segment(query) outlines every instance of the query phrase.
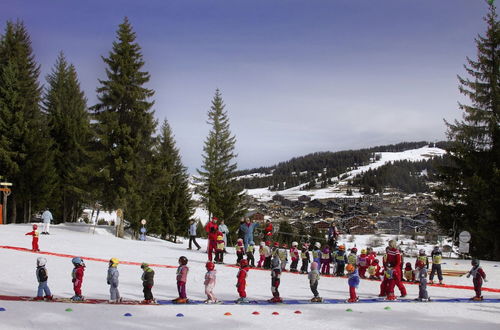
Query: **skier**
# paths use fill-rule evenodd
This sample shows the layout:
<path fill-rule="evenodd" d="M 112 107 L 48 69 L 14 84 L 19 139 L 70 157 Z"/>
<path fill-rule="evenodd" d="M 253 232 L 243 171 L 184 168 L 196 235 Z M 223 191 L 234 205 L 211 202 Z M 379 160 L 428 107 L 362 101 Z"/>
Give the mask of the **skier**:
<path fill-rule="evenodd" d="M 319 266 L 317 262 L 312 262 L 310 272 L 308 273 L 308 277 L 310 284 L 310 288 L 314 296 L 311 300 L 311 302 L 322 302 L 322 298 L 319 295 L 319 293 L 317 289 L 318 287 L 320 276 L 319 269 L 318 271 Z"/>
<path fill-rule="evenodd" d="M 235 247 L 236 251 L 237 258 L 236 265 L 239 265 L 244 256 L 244 242 L 242 238 L 239 238 Z"/>
<path fill-rule="evenodd" d="M 37 276 L 38 286 L 37 297 L 34 298 L 34 300 L 52 300 L 53 298 L 47 283 L 48 279 L 48 272 L 45 266 L 47 261 L 46 260 L 46 259 L 42 257 L 38 257 L 37 259 L 36 278 Z M 43 296 L 43 293 L 45 293 L 45 296 Z"/>
<path fill-rule="evenodd" d="M 404 277 L 407 282 L 414 282 L 415 280 L 415 275 L 410 262 L 408 262 L 405 264 L 404 273 Z"/>
<path fill-rule="evenodd" d="M 250 241 L 248 246 L 246 250 L 246 256 L 250 267 L 255 267 L 255 259 L 254 257 L 255 245 L 254 241 Z"/>
<path fill-rule="evenodd" d="M 300 256 L 301 256 L 302 263 L 301 270 L 301 274 L 307 274 L 308 272 L 308 265 L 310 261 L 309 246 L 309 244 L 308 243 L 304 243 L 302 247 Z"/>
<path fill-rule="evenodd" d="M 192 242 L 197 248 L 198 251 L 201 247 L 197 242 L 196 240 L 197 232 L 197 222 L 196 224 L 195 220 L 190 220 L 189 231 L 188 229 L 189 239 L 188 250 L 191 250 L 192 248 Z"/>
<path fill-rule="evenodd" d="M 357 265 L 359 269 L 359 276 L 364 279 L 366 271 L 370 264 L 369 257 L 368 259 L 367 250 L 362 248 L 360 256 L 357 259 Z"/>
<path fill-rule="evenodd" d="M 352 303 L 356 302 L 360 299 L 359 298 L 356 294 L 356 288 L 358 288 L 360 282 L 360 278 L 358 272 L 358 271 L 354 265 L 350 264 L 346 265 L 346 270 L 348 274 L 348 281 L 350 297 L 347 301 L 347 302 Z"/>
<path fill-rule="evenodd" d="M 355 268 L 357 264 L 357 248 L 355 247 L 353 247 L 350 251 L 349 255 L 347 257 L 347 263 L 353 265 Z"/>
<path fill-rule="evenodd" d="M 216 282 L 216 272 L 214 263 L 213 263 L 209 261 L 206 264 L 207 273 L 205 275 L 205 279 L 204 283 L 205 287 L 205 293 L 207 296 L 207 300 L 203 301 L 207 304 L 212 304 L 217 303 L 219 302 L 215 296 L 213 292 Z"/>
<path fill-rule="evenodd" d="M 174 303 L 180 304 L 184 304 L 188 302 L 187 296 L 186 293 L 186 289 L 187 275 L 189 271 L 189 269 L 187 266 L 188 260 L 185 256 L 181 256 L 178 260 L 179 266 L 177 269 L 176 274 L 177 286 L 179 297 L 173 300 Z"/>
<path fill-rule="evenodd" d="M 439 284 L 443 284 L 443 278 L 441 266 L 442 258 L 442 253 L 439 247 L 435 246 L 432 252 L 431 251 L 432 265 L 431 272 L 429 277 L 429 281 L 432 285 L 434 283 L 433 279 L 436 272 L 439 280 Z"/>
<path fill-rule="evenodd" d="M 335 260 L 337 266 L 336 269 L 336 275 L 339 276 L 344 276 L 344 271 L 345 265 L 347 262 L 347 258 L 345 254 L 345 245 L 340 245 L 336 253 Z"/>
<path fill-rule="evenodd" d="M 49 235 L 50 224 L 53 219 L 52 213 L 50 212 L 49 208 L 45 208 L 47 209 L 42 213 L 42 217 L 44 225 L 42 233 L 43 234 Z"/>
<path fill-rule="evenodd" d="M 386 293 L 384 295 L 380 294 L 379 297 L 387 295 L 386 301 L 387 300 L 396 300 L 396 296 L 394 295 L 395 279 L 395 274 L 399 268 L 395 268 L 392 264 L 391 262 L 387 262 L 384 271 L 384 279 L 381 284 L 381 292 L 382 292 Z"/>
<path fill-rule="evenodd" d="M 217 237 L 215 253 L 215 263 L 223 264 L 224 255 L 225 247 L 226 245 L 222 235 L 218 235 Z"/>
<path fill-rule="evenodd" d="M 281 248 L 278 249 L 278 258 L 279 256 L 282 271 L 285 271 L 288 259 L 288 250 L 287 252 L 288 247 L 287 244 L 283 244 Z"/>
<path fill-rule="evenodd" d="M 266 241 L 266 248 L 267 246 L 265 257 L 264 264 L 264 268 L 266 269 L 270 269 L 271 261 L 272 252 L 271 247 L 271 241 Z"/>
<path fill-rule="evenodd" d="M 424 264 L 426 269 L 430 268 L 429 267 L 429 261 L 424 249 L 420 249 L 419 252 L 419 254 L 416 259 L 415 268 L 417 267 L 416 264 L 420 259 Z"/>
<path fill-rule="evenodd" d="M 32 237 L 32 250 L 33 252 L 37 252 L 40 251 L 39 248 L 38 243 L 39 237 L 39 233 L 37 229 L 38 228 L 37 224 L 33 224 L 32 229 L 33 229 L 32 231 L 25 234 L 26 235 L 31 235 Z"/>
<path fill-rule="evenodd" d="M 416 279 L 419 283 L 419 294 L 418 298 L 414 299 L 417 301 L 430 301 L 427 290 L 427 269 L 425 266 L 424 262 L 421 260 L 417 260 L 416 265 L 415 274 L 416 272 Z"/>
<path fill-rule="evenodd" d="M 260 268 L 264 265 L 265 261 L 266 253 L 266 248 L 267 248 L 264 241 L 261 241 L 259 245 L 259 260 L 257 264 L 257 267 Z"/>
<path fill-rule="evenodd" d="M 82 301 L 85 299 L 83 298 L 81 288 L 82 284 L 84 275 L 85 265 L 83 259 L 79 257 L 73 257 L 72 261 L 74 268 L 72 272 L 72 277 L 73 287 L 75 295 L 71 298 L 71 300 L 76 301 Z"/>
<path fill-rule="evenodd" d="M 212 261 L 212 252 L 215 250 L 217 238 L 218 228 L 217 222 L 218 218 L 216 217 L 212 217 L 212 220 L 208 222 L 205 226 L 205 231 L 207 232 L 208 236 L 208 244 L 207 248 L 208 256 L 209 261 Z"/>
<path fill-rule="evenodd" d="M 369 279 L 376 280 L 380 280 L 381 275 L 381 268 L 379 264 L 379 260 L 378 259 L 374 259 L 371 264 L 368 268 Z"/>
<path fill-rule="evenodd" d="M 313 261 L 317 262 L 319 266 L 320 264 L 321 266 L 321 252 L 320 247 L 321 249 L 321 245 L 319 242 L 315 242 L 312 252 L 312 257 Z"/>
<path fill-rule="evenodd" d="M 483 278 L 485 283 L 486 281 L 487 283 L 486 275 L 482 268 L 481 266 L 480 268 L 480 261 L 477 259 L 472 259 L 471 261 L 472 269 L 468 272 L 466 277 L 468 278 L 472 275 L 474 288 L 476 294 L 475 296 L 471 298 L 471 300 L 478 301 L 482 301 L 483 297 L 481 293 L 482 283 L 483 285 Z"/>
<path fill-rule="evenodd" d="M 141 303 L 147 304 L 154 303 L 154 298 L 152 292 L 152 288 L 154 285 L 154 277 L 155 273 L 154 272 L 149 266 L 150 265 L 146 263 L 142 263 L 141 266 L 142 271 L 143 269 L 143 273 L 141 278 L 143 283 L 143 287 L 144 299 Z"/>
<path fill-rule="evenodd" d="M 269 302 L 276 303 L 280 303 L 282 302 L 282 298 L 280 298 L 280 295 L 278 289 L 280 284 L 281 270 L 280 261 L 279 257 L 275 255 L 272 260 L 271 263 L 272 268 L 271 271 L 271 289 L 273 296 L 273 298 L 269 300 Z"/>
<path fill-rule="evenodd" d="M 116 258 L 111 258 L 109 261 L 109 265 L 107 277 L 107 284 L 110 285 L 110 303 L 117 303 L 121 301 L 122 300 L 118 289 L 119 281 L 119 273 L 117 267 L 120 261 Z"/>
<path fill-rule="evenodd" d="M 327 274 L 328 276 L 330 273 L 330 264 L 331 260 L 330 247 L 327 245 L 326 245 L 321 252 L 321 257 L 320 262 L 321 260 L 321 274 L 323 275 Z"/>
<path fill-rule="evenodd" d="M 293 272 L 297 272 L 297 267 L 299 259 L 299 251 L 297 247 L 298 246 L 298 242 L 294 241 L 290 249 L 290 255 L 292 262 L 290 267 L 290 271 Z"/>
<path fill-rule="evenodd" d="M 240 263 L 240 268 L 237 274 L 237 283 L 236 285 L 239 296 L 239 297 L 236 301 L 236 303 L 249 303 L 249 301 L 246 296 L 246 279 L 249 271 L 248 262 L 246 259 L 242 259 Z"/>

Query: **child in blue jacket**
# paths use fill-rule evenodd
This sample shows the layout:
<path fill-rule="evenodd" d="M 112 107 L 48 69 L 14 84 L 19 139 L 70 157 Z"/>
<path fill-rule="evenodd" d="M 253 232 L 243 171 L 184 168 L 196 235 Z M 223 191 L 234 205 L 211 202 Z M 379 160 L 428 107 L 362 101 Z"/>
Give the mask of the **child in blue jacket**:
<path fill-rule="evenodd" d="M 348 274 L 348 283 L 349 287 L 350 297 L 347 301 L 347 302 L 352 303 L 356 302 L 360 299 L 359 298 L 356 294 L 356 288 L 358 288 L 360 282 L 360 278 L 358 272 L 358 270 L 351 264 L 346 265 L 346 270 Z"/>

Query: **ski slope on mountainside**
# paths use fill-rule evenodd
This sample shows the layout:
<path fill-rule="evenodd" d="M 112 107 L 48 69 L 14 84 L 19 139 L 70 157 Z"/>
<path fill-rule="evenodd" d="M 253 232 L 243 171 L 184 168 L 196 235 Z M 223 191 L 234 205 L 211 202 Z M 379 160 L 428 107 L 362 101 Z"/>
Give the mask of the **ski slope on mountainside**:
<path fill-rule="evenodd" d="M 0 325 L 0 329 L 108 329 L 113 328 L 130 329 L 177 328 L 193 329 L 200 328 L 233 329 L 317 329 L 321 328 L 364 329 L 374 326 L 378 329 L 471 329 L 498 329 L 500 325 L 500 303 L 417 303 L 387 302 L 368 304 L 273 305 L 269 306 L 241 305 L 100 305 L 61 303 L 0 301 Z M 188 275 L 187 289 L 188 297 L 197 300 L 205 300 L 203 281 L 207 257 L 204 251 L 207 241 L 200 240 L 202 247 L 201 251 L 187 250 L 187 241 L 180 245 L 151 238 L 144 242 L 116 238 L 104 228 L 98 227 L 95 234 L 85 225 L 53 225 L 50 236 L 42 235 L 40 239 L 40 250 L 64 254 L 107 260 L 112 257 L 125 261 L 140 263 L 144 261 L 152 264 L 177 266 L 178 256 L 185 255 L 189 260 L 190 271 Z M 0 295 L 35 296 L 36 292 L 35 262 L 39 254 L 0 248 Z M 71 279 L 72 264 L 69 257 L 42 255 L 48 259 L 49 285 L 53 295 L 59 297 L 71 297 L 73 293 Z M 107 262 L 87 260 L 82 290 L 85 297 L 99 299 L 109 299 L 109 288 L 106 282 Z M 120 264 L 120 294 L 126 299 L 143 299 L 140 266 Z M 306 275 L 283 273 L 279 292 L 284 299 L 308 299 L 312 297 Z M 177 297 L 175 268 L 153 267 L 156 273 L 153 291 L 155 298 L 165 300 Z M 218 299 L 231 300 L 238 298 L 235 287 L 237 268 L 217 265 L 217 283 L 214 291 Z M 250 270 L 248 276 L 247 294 L 250 299 L 265 300 L 271 298 L 270 272 L 260 270 Z M 31 237 L 23 235 L 30 230 L 30 225 L 2 225 L 0 229 L 0 245 L 30 248 Z M 319 290 L 321 296 L 328 299 L 346 299 L 348 295 L 347 279 L 343 278 L 324 278 L 320 279 Z M 429 295 L 435 299 L 458 298 L 469 298 L 474 294 L 471 290 L 429 287 Z M 484 287 L 500 289 L 500 268 L 498 262 L 481 262 L 489 280 Z M 379 282 L 362 280 L 357 294 L 363 299 L 375 298 L 379 291 Z M 465 271 L 470 269 L 470 261 L 447 259 L 444 268 Z M 459 286 L 471 286 L 473 281 L 464 277 L 446 277 L 444 283 Z M 407 285 L 409 298 L 417 297 L 418 289 L 416 285 Z M 500 299 L 500 293 L 484 291 L 483 296 L 488 299 Z M 230 254 L 226 255 L 225 261 L 232 264 L 235 260 L 234 249 L 229 249 Z M 349 246 L 354 243 L 344 242 Z M 180 312 L 184 317 L 177 317 Z M 127 312 L 133 316 L 126 317 Z"/>
<path fill-rule="evenodd" d="M 340 175 L 343 179 L 329 187 L 321 189 L 307 190 L 300 190 L 306 183 L 292 188 L 280 191 L 271 191 L 267 188 L 249 189 L 245 192 L 261 201 L 266 201 L 271 200 L 273 195 L 278 194 L 282 195 L 288 199 L 295 200 L 302 195 L 307 195 L 314 199 L 323 199 L 339 197 L 347 197 L 344 193 L 340 193 L 336 190 L 338 186 L 344 186 L 348 180 L 363 172 L 380 167 L 390 162 L 405 160 L 412 161 L 419 161 L 428 159 L 433 157 L 445 155 L 446 151 L 442 149 L 433 147 L 426 146 L 421 148 L 408 150 L 400 152 L 385 152 L 375 153 L 380 155 L 380 159 L 369 164 L 347 172 Z M 358 192 L 353 192 L 353 195 L 348 197 L 359 197 L 363 195 Z"/>

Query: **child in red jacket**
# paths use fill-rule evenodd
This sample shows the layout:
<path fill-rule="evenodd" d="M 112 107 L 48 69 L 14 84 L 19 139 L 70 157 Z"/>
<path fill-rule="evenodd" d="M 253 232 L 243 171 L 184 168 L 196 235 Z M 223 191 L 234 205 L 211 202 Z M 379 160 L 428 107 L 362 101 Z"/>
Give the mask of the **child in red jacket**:
<path fill-rule="evenodd" d="M 244 256 L 245 252 L 244 247 L 244 243 L 242 238 L 239 238 L 235 247 L 237 258 L 236 264 L 239 265 Z"/>
<path fill-rule="evenodd" d="M 85 266 L 84 261 L 80 257 L 76 257 L 72 259 L 72 261 L 74 268 L 72 272 L 72 277 L 73 287 L 75 295 L 71 298 L 71 300 L 76 301 L 82 301 L 85 299 L 83 298 L 81 288 L 83 281 Z"/>
<path fill-rule="evenodd" d="M 237 282 L 236 286 L 238 291 L 239 297 L 236 301 L 236 303 L 240 304 L 241 303 L 249 303 L 249 301 L 246 297 L 246 280 L 249 269 L 248 262 L 245 258 L 240 261 L 240 268 L 237 274 Z"/>
<path fill-rule="evenodd" d="M 379 264 L 379 260 L 377 259 L 373 259 L 370 266 L 368 268 L 369 279 L 376 280 L 380 280 L 382 273 L 381 268 Z"/>
<path fill-rule="evenodd" d="M 471 275 L 473 279 L 474 289 L 476 293 L 476 294 L 471 300 L 477 301 L 481 301 L 483 300 L 483 296 L 481 295 L 481 291 L 483 280 L 483 278 L 485 282 L 487 282 L 486 277 L 486 275 L 482 268 L 480 267 L 480 263 L 478 259 L 473 259 L 471 262 L 472 268 L 468 273 L 466 277 L 469 278 Z"/>
<path fill-rule="evenodd" d="M 24 235 L 29 235 L 33 236 L 32 241 L 32 250 L 33 252 L 37 252 L 40 251 L 39 248 L 38 243 L 39 237 L 39 233 L 37 230 L 38 226 L 35 224 L 33 224 L 32 229 L 33 227 L 33 231 L 27 233 Z"/>
<path fill-rule="evenodd" d="M 179 297 L 173 300 L 174 303 L 181 304 L 187 303 L 188 301 L 186 293 L 186 288 L 187 276 L 189 269 L 187 266 L 188 260 L 185 256 L 181 256 L 178 261 L 179 265 L 176 274 L 177 285 Z"/>

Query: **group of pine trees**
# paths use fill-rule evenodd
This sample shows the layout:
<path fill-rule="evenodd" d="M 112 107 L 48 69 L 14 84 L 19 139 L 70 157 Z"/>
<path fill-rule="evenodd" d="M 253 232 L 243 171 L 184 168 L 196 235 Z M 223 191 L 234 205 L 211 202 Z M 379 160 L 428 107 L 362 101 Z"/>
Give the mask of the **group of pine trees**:
<path fill-rule="evenodd" d="M 36 62 L 28 33 L 22 21 L 7 22 L 5 32 L 0 35 L 0 176 L 13 184 L 9 199 L 7 223 L 29 222 L 31 214 L 47 207 L 51 209 L 56 222 L 76 221 L 84 207 L 97 207 L 107 210 L 123 209 L 125 220 L 137 231 L 143 218 L 148 220 L 148 231 L 165 237 L 185 234 L 194 209 L 186 167 L 182 163 L 172 130 L 166 119 L 158 130 L 153 108 L 153 90 L 146 88 L 151 75 L 142 69 L 145 63 L 130 22 L 126 17 L 119 27 L 109 55 L 101 58 L 105 64 L 105 79 L 100 80 L 96 90 L 98 103 L 90 107 L 80 86 L 75 67 L 60 53 L 43 88 L 39 80 L 40 67 Z M 209 116 L 212 127 L 206 142 L 203 169 L 200 173 L 200 191 L 211 214 L 232 223 L 242 214 L 241 205 L 242 193 L 234 187 L 231 178 L 236 167 L 233 163 L 235 138 L 230 135 L 228 117 L 224 109 L 221 93 L 217 90 Z"/>

